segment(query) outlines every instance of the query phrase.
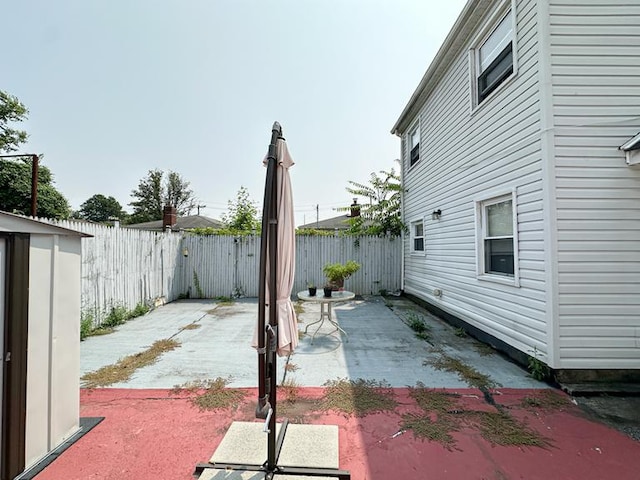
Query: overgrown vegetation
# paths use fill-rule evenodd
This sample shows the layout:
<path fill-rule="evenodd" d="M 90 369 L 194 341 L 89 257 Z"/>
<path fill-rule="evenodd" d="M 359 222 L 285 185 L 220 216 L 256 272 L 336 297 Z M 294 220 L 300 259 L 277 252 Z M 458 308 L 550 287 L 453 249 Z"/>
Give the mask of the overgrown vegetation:
<path fill-rule="evenodd" d="M 522 421 L 501 410 L 493 411 L 466 409 L 460 402 L 461 395 L 427 389 L 419 382 L 415 388 L 410 388 L 410 395 L 422 410 L 424 414 L 416 414 L 412 413 L 403 415 L 401 428 L 412 431 L 417 438 L 422 438 L 442 444 L 447 449 L 454 449 L 456 442 L 452 434 L 464 428 L 472 428 L 477 430 L 483 438 L 495 445 L 512 446 L 528 446 L 545 447 L 549 445 L 549 440 L 532 429 Z"/>
<path fill-rule="evenodd" d="M 543 390 L 537 393 L 524 397 L 521 402 L 521 406 L 525 408 L 532 408 L 544 410 L 556 410 L 565 408 L 571 405 L 570 400 L 563 396 L 551 390 Z"/>
<path fill-rule="evenodd" d="M 394 410 L 397 405 L 392 388 L 384 381 L 367 380 L 361 379 L 354 380 L 344 379 L 326 381 L 324 397 L 319 401 L 319 409 L 324 411 L 331 410 L 354 416 L 361 417 L 374 413 Z"/>
<path fill-rule="evenodd" d="M 191 381 L 179 386 L 175 386 L 170 393 L 175 394 L 180 394 L 184 392 L 190 395 L 190 402 L 202 411 L 212 411 L 231 408 L 235 408 L 240 405 L 248 393 L 237 389 L 230 389 L 226 388 L 231 379 L 230 377 L 226 378 L 218 377 L 213 379 Z"/>
<path fill-rule="evenodd" d="M 94 336 L 107 334 L 113 332 L 115 327 L 119 326 L 131 319 L 144 315 L 151 310 L 145 303 L 140 303 L 132 310 L 127 310 L 123 305 L 112 305 L 107 312 L 102 315 L 102 320 L 99 325 L 95 325 L 95 317 L 92 311 L 88 310 L 82 311 L 80 325 L 80 339 L 83 340 L 90 336 Z"/>
<path fill-rule="evenodd" d="M 407 316 L 407 321 L 408 325 L 415 333 L 416 337 L 424 340 L 429 341 L 431 337 L 430 330 L 431 327 L 424 322 L 423 318 L 414 312 L 409 312 Z"/>
<path fill-rule="evenodd" d="M 529 357 L 528 364 L 528 368 L 531 375 L 534 379 L 541 381 L 545 381 L 549 379 L 551 375 L 551 371 L 549 367 L 539 358 L 539 353 L 535 347 L 532 351 L 533 355 Z"/>
<path fill-rule="evenodd" d="M 201 287 L 197 273 L 194 268 L 193 273 L 193 281 L 196 292 L 196 298 L 200 299 L 204 298 L 204 293 Z"/>
<path fill-rule="evenodd" d="M 431 366 L 439 370 L 456 373 L 461 380 L 464 381 L 472 387 L 483 389 L 495 388 L 499 385 L 487 375 L 480 372 L 476 369 L 466 364 L 460 360 L 449 356 L 439 350 L 440 356 L 434 359 L 425 360 L 423 364 Z"/>
<path fill-rule="evenodd" d="M 166 352 L 173 350 L 179 346 L 179 342 L 172 339 L 164 339 L 156 341 L 151 347 L 141 352 L 124 357 L 114 364 L 105 366 L 93 372 L 89 372 L 81 377 L 83 388 L 89 388 L 105 387 L 107 386 L 128 381 L 136 370 L 154 364 L 160 356 Z"/>

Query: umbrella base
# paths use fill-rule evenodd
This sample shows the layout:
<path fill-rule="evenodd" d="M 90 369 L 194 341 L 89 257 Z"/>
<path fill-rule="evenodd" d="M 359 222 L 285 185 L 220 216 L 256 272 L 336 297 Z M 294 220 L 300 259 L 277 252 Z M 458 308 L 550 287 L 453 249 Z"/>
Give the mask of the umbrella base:
<path fill-rule="evenodd" d="M 194 476 L 202 480 L 223 479 L 227 480 L 256 479 L 274 479 L 295 477 L 301 480 L 306 478 L 350 480 L 350 472 L 338 469 L 338 427 L 334 425 L 284 425 L 286 436 L 281 439 L 282 447 L 274 468 L 268 470 L 265 460 L 267 456 L 267 437 L 263 430 L 263 423 L 247 422 L 233 422 L 209 463 L 203 463 L 196 466 Z M 276 424 L 276 433 L 285 433 L 282 424 Z M 265 477 L 255 476 L 257 472 L 263 472 Z"/>

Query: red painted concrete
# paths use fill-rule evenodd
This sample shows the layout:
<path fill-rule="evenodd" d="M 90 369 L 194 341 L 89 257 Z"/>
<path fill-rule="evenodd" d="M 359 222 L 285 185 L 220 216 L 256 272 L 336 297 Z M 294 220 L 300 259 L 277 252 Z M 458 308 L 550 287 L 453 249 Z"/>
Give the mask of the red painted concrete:
<path fill-rule="evenodd" d="M 466 430 L 453 434 L 457 441 L 456 449 L 448 450 L 438 444 L 415 439 L 410 431 L 391 438 L 398 431 L 402 413 L 419 411 L 406 389 L 394 389 L 400 406 L 394 414 L 377 414 L 356 418 L 329 413 L 311 416 L 306 423 L 339 425 L 340 431 L 340 467 L 351 471 L 353 480 L 436 479 L 581 479 L 640 479 L 640 444 L 612 429 L 584 418 L 579 409 L 571 405 L 561 411 L 543 412 L 514 409 L 510 411 L 550 439 L 553 446 L 545 449 L 494 446 L 482 439 L 476 431 Z M 256 392 L 251 388 L 246 403 L 234 411 L 200 412 L 183 396 L 171 395 L 167 390 L 134 390 L 104 389 L 81 392 L 81 416 L 106 416 L 104 421 L 81 439 L 38 476 L 37 480 L 84 480 L 163 479 L 190 480 L 195 463 L 208 460 L 233 420 L 252 420 Z M 460 400 L 466 408 L 490 409 L 478 390 L 455 390 L 465 396 Z M 529 390 L 500 390 L 501 395 L 494 396 L 497 402 L 506 406 L 516 406 Z M 320 388 L 301 388 L 300 395 L 313 397 L 322 393 Z"/>

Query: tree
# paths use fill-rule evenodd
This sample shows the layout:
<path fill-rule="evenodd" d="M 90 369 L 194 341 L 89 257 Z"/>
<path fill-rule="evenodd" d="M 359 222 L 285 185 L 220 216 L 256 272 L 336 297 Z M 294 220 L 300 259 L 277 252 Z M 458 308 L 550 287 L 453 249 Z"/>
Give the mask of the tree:
<path fill-rule="evenodd" d="M 358 235 L 384 235 L 388 234 L 399 236 L 407 229 L 401 218 L 401 197 L 402 189 L 400 175 L 395 172 L 394 167 L 389 171 L 380 171 L 378 175 L 372 171 L 368 185 L 349 181 L 350 186 L 345 189 L 351 194 L 368 199 L 369 203 L 360 205 L 360 217 L 351 218 L 351 227 L 348 233 Z M 346 211 L 352 207 L 344 207 L 339 210 Z"/>
<path fill-rule="evenodd" d="M 28 136 L 26 132 L 9 127 L 9 122 L 19 122 L 27 119 L 28 110 L 17 98 L 0 90 L 0 152 L 11 152 L 17 150 L 18 146 L 25 142 Z"/>
<path fill-rule="evenodd" d="M 96 194 L 85 201 L 81 206 L 79 212 L 79 217 L 83 219 L 95 222 L 105 222 L 111 219 L 118 219 L 122 220 L 126 215 L 118 201 L 112 196 L 106 197 L 101 194 Z"/>
<path fill-rule="evenodd" d="M 242 232 L 257 231 L 260 227 L 260 221 L 258 218 L 258 211 L 254 202 L 250 199 L 248 191 L 245 187 L 241 186 L 237 194 L 235 201 L 228 201 L 228 213 L 221 216 L 226 228 L 232 231 Z"/>
<path fill-rule="evenodd" d="M 31 209 L 31 185 L 32 161 L 30 157 L 16 160 L 0 159 L 0 210 L 18 213 L 25 215 L 30 215 Z M 53 176 L 50 169 L 40 163 L 38 171 L 37 204 L 37 216 L 46 218 L 65 219 L 70 216 L 70 208 L 66 199 L 53 185 Z"/>
<path fill-rule="evenodd" d="M 128 204 L 133 207 L 133 212 L 129 219 L 129 223 L 139 223 L 162 219 L 164 206 L 169 205 L 175 207 L 179 216 L 188 215 L 195 208 L 196 200 L 193 192 L 189 187 L 190 183 L 177 173 L 170 171 L 166 174 L 160 169 L 149 170 L 146 177 L 140 180 L 138 188 L 130 194 L 136 199 Z"/>

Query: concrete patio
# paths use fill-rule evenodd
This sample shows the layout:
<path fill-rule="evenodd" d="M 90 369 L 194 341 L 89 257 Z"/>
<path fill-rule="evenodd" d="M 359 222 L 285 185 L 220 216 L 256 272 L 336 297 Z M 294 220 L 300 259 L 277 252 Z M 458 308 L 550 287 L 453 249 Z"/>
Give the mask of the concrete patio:
<path fill-rule="evenodd" d="M 279 359 L 279 384 L 286 379 L 302 387 L 323 386 L 327 381 L 343 378 L 384 381 L 393 387 L 413 386 L 418 382 L 433 388 L 464 388 L 469 386 L 455 373 L 440 371 L 425 363 L 443 354 L 458 359 L 491 378 L 496 384 L 505 388 L 546 388 L 545 384 L 535 380 L 523 369 L 469 337 L 456 335 L 453 328 L 406 299 L 398 298 L 367 297 L 335 305 L 334 315 L 349 337 L 342 335 L 325 322 L 312 344 L 310 335 L 317 326 L 310 327 L 308 335 L 303 335 L 297 350 L 288 358 Z M 257 355 L 251 344 L 257 316 L 257 299 L 242 299 L 229 304 L 221 304 L 211 300 L 188 300 L 175 302 L 159 308 L 142 317 L 128 322 L 109 335 L 92 337 L 81 343 L 81 375 L 116 362 L 122 357 L 138 353 L 148 348 L 157 340 L 171 338 L 180 342 L 179 347 L 162 355 L 156 363 L 136 371 L 129 381 L 110 386 L 116 388 L 170 388 L 191 381 L 221 377 L 230 379 L 229 387 L 257 387 Z M 300 330 L 320 317 L 319 303 L 298 303 Z M 413 318 L 421 318 L 428 327 L 428 340 L 418 338 L 407 324 Z"/>

